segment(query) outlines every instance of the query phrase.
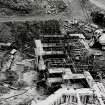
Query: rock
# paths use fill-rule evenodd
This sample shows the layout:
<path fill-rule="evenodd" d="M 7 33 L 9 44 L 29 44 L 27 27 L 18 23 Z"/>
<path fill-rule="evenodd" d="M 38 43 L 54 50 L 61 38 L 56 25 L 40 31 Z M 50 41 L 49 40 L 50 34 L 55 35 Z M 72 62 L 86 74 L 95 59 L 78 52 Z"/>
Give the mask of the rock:
<path fill-rule="evenodd" d="M 35 105 L 37 103 L 33 100 L 32 99 L 31 105 Z"/>
<path fill-rule="evenodd" d="M 23 79 L 21 80 L 25 81 L 28 85 L 33 85 L 33 80 L 37 80 L 37 73 L 34 71 L 30 71 L 23 74 Z"/>
<path fill-rule="evenodd" d="M 7 78 L 4 72 L 0 72 L 0 82 L 1 82 L 7 79 Z"/>

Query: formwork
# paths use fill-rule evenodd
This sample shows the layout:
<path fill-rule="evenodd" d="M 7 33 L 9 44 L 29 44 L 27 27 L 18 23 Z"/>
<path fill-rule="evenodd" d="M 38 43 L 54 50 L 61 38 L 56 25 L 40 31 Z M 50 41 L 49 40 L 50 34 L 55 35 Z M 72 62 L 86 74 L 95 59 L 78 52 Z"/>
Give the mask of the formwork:
<path fill-rule="evenodd" d="M 76 73 L 80 73 L 84 71 L 85 70 L 89 71 L 90 70 L 93 68 L 93 63 L 92 65 L 91 59 L 88 55 L 88 51 L 85 47 L 83 43 L 81 43 L 81 40 L 85 40 L 83 39 L 82 39 L 76 36 L 69 36 L 69 38 L 67 38 L 67 43 L 69 43 L 69 50 L 68 48 L 70 58 L 71 58 L 74 63 L 74 65 L 76 69 Z"/>
<path fill-rule="evenodd" d="M 81 40 L 84 40 L 84 37 L 81 37 L 81 35 L 77 35 L 76 33 L 76 36 L 71 35 L 73 36 L 59 35 L 41 35 L 40 38 L 43 49 L 43 53 L 42 57 L 44 65 L 46 66 L 44 71 L 42 71 L 43 72 L 45 71 L 47 85 L 48 85 L 52 86 L 53 82 L 55 85 L 56 81 L 58 83 L 62 83 L 63 81 L 63 75 L 66 71 L 67 68 L 70 71 L 68 72 L 77 73 L 83 73 L 84 70 L 88 70 L 87 71 L 92 69 L 92 63 L 90 62 L 90 58 L 86 55 L 88 55 L 88 51 L 85 47 Z M 43 73 L 39 73 L 42 74 L 44 74 Z M 58 81 L 57 79 L 58 77 Z M 40 71 L 41 72 L 41 69 Z"/>
<path fill-rule="evenodd" d="M 64 39 L 64 35 L 40 35 L 40 39 L 43 47 L 44 54 L 42 56 L 44 63 L 46 66 L 46 70 L 44 71 L 47 71 L 46 76 L 47 77 L 46 80 L 47 85 L 51 87 L 53 85 L 51 84 L 56 84 L 60 85 L 62 82 L 62 74 L 64 73 L 65 67 L 66 69 L 69 65 L 69 63 L 67 63 L 67 55 L 65 53 L 65 46 Z"/>

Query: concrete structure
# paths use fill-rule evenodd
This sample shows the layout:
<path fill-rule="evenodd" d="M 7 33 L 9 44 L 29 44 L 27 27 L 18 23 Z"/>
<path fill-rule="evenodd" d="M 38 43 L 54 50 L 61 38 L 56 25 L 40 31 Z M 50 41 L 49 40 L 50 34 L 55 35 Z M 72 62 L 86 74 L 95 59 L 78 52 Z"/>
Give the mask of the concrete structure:
<path fill-rule="evenodd" d="M 64 67 L 63 69 L 63 63 L 65 58 L 62 56 L 64 56 L 64 52 L 63 48 L 64 46 L 62 42 L 64 36 L 60 35 L 40 35 L 41 39 L 42 40 L 35 40 L 35 46 L 36 44 L 35 53 L 37 60 L 38 66 L 39 64 L 38 68 L 39 72 L 41 70 L 45 70 L 45 68 L 48 72 L 48 75 L 52 74 L 52 75 L 55 74 L 62 74 L 63 72 Z M 50 78 L 48 78 L 48 81 L 50 81 Z M 50 76 L 46 76 L 48 77 Z M 54 80 L 56 80 L 55 78 Z M 57 57 L 54 57 L 55 56 Z M 60 67 L 57 67 L 58 66 Z"/>
<path fill-rule="evenodd" d="M 89 47 L 87 43 L 86 42 L 85 38 L 83 34 L 69 34 L 66 40 L 68 44 L 68 49 L 69 55 L 71 59 L 74 63 L 75 70 L 73 71 L 76 72 L 81 73 L 85 70 L 91 70 L 92 66 L 93 66 L 92 63 L 89 62 L 89 57 L 87 56 L 89 52 Z"/>
<path fill-rule="evenodd" d="M 94 81 L 89 72 L 85 71 L 84 74 L 85 77 L 90 86 L 89 88 L 85 88 L 75 89 L 68 87 L 70 88 L 62 88 L 58 90 L 53 94 L 48 97 L 48 98 L 43 101 L 40 102 L 34 105 L 43 105 L 41 104 L 46 105 L 67 105 L 65 104 L 70 105 L 105 105 L 104 102 L 103 98 L 101 97 L 104 97 L 105 99 L 105 93 L 103 96 L 103 92 L 105 91 L 99 91 L 103 89 L 104 90 L 105 90 L 102 84 L 100 85 L 102 86 L 100 90 L 99 87 L 97 83 L 95 82 Z"/>
<path fill-rule="evenodd" d="M 79 61 L 79 60 L 84 58 L 85 56 L 87 52 L 88 54 L 88 46 L 85 42 L 85 36 L 84 38 L 83 34 L 70 34 L 69 36 L 61 35 L 40 35 L 41 39 L 39 40 L 35 40 L 35 47 L 36 45 L 35 51 L 37 62 L 38 67 L 38 71 L 42 71 L 43 69 L 43 72 L 47 71 L 47 80 L 48 78 L 47 84 L 51 84 L 50 83 L 52 78 L 52 81 L 55 81 L 55 79 L 58 83 L 58 80 L 63 82 L 63 80 L 78 79 L 83 78 L 85 77 L 81 74 L 73 74 L 72 72 L 78 73 L 79 71 L 79 69 L 80 65 L 81 66 L 80 71 L 82 73 L 84 67 L 84 71 L 87 67 L 88 70 L 88 63 L 87 65 L 85 64 L 83 65 L 80 61 L 80 64 L 79 67 L 78 66 L 77 65 L 74 60 L 74 59 Z M 76 45 L 74 45 L 72 50 L 69 48 L 76 43 L 78 44 Z M 56 78 L 62 78 L 60 79 L 56 80 L 58 79 Z M 86 63 L 88 62 L 86 61 L 85 61 Z M 76 71 L 77 67 L 78 69 Z M 74 48 L 77 47 L 79 48 Z M 73 44 L 72 42 L 73 40 Z M 70 51 L 68 51 L 69 49 Z M 71 56 L 70 54 L 71 52 Z M 44 75 L 46 75 L 45 73 Z M 85 55 L 84 54 L 85 52 Z"/>
<path fill-rule="evenodd" d="M 44 100 L 34 105 L 37 105 L 80 105 L 104 105 L 104 103 L 105 93 L 104 95 L 105 90 L 104 86 L 100 83 L 96 83 L 89 72 L 85 70 L 89 70 L 87 69 L 82 67 L 86 66 L 86 68 L 89 65 L 88 62 L 86 62 L 87 66 L 85 65 L 83 65 L 84 64 L 84 60 L 82 65 L 80 61 L 82 69 L 79 74 L 78 66 L 76 69 L 76 64 L 73 60 L 79 61 L 80 60 L 79 58 L 75 58 L 75 59 L 72 57 L 78 57 L 77 55 L 84 58 L 88 52 L 88 50 L 87 46 L 85 42 L 85 37 L 81 34 L 70 34 L 70 36 L 50 35 L 42 35 L 40 41 L 38 41 L 40 46 L 36 45 L 35 51 L 39 51 L 39 53 L 36 53 L 37 60 L 39 65 L 41 65 L 40 60 L 42 60 L 43 68 L 44 66 L 43 70 L 40 68 L 38 68 L 38 70 L 41 74 L 41 76 L 44 72 L 44 74 L 43 78 L 45 79 L 47 86 L 51 89 L 57 85 L 54 84 L 57 84 L 61 86 L 62 88 L 59 89 L 47 98 Z M 74 44 L 73 49 L 70 47 Z M 68 54 L 72 52 L 72 56 Z M 37 50 L 40 48 L 42 50 Z M 82 51 L 79 50 L 83 49 L 82 50 Z M 73 44 L 72 42 L 73 40 Z M 75 44 L 76 42 L 76 46 Z"/>

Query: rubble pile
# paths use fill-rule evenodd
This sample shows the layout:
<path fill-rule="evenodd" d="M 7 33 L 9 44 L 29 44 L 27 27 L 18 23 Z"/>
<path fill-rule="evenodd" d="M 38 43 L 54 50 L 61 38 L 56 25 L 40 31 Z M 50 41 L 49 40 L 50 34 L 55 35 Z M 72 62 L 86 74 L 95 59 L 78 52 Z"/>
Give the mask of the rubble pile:
<path fill-rule="evenodd" d="M 64 4 L 63 0 L 47 0 L 48 4 L 46 7 L 46 13 L 49 14 L 56 14 L 60 12 L 63 12 L 66 8 L 67 7 L 65 3 Z"/>

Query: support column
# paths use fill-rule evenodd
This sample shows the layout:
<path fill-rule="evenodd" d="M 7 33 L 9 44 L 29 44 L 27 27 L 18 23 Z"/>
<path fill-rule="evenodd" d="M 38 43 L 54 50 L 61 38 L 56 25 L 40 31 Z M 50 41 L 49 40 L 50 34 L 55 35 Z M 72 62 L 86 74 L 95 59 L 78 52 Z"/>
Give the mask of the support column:
<path fill-rule="evenodd" d="M 77 97 L 78 105 L 82 105 L 80 98 L 79 93 L 77 93 Z"/>
<path fill-rule="evenodd" d="M 97 85 L 98 84 L 94 84 L 93 88 L 94 88 L 96 95 L 101 105 L 105 105 L 102 99 L 102 97 L 100 93 L 100 91 Z"/>
<path fill-rule="evenodd" d="M 66 104 L 68 101 L 68 96 L 66 94 Z"/>
<path fill-rule="evenodd" d="M 84 99 L 84 104 L 86 104 L 86 100 L 87 96 L 85 94 Z"/>
<path fill-rule="evenodd" d="M 69 96 L 69 104 L 70 102 L 70 94 Z"/>
<path fill-rule="evenodd" d="M 70 97 L 70 104 L 72 101 L 72 94 Z"/>

